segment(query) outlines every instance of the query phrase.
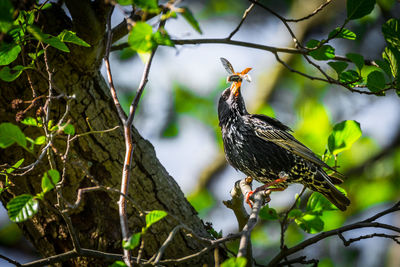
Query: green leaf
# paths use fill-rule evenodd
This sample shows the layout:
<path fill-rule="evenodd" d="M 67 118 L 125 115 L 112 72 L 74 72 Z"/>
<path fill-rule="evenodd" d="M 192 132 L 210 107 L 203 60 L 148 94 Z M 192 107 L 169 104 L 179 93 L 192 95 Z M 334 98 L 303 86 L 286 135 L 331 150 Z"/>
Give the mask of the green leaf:
<path fill-rule="evenodd" d="M 159 8 L 158 7 L 158 1 L 156 0 L 133 0 L 133 3 L 137 6 L 146 11 L 151 12 L 158 12 Z"/>
<path fill-rule="evenodd" d="M 335 50 L 332 46 L 328 45 L 322 45 L 322 46 L 315 50 L 309 52 L 309 55 L 315 59 L 318 60 L 327 60 L 331 59 L 335 57 Z M 317 47 L 320 43 L 319 41 L 313 39 L 306 43 L 308 48 L 313 48 Z"/>
<path fill-rule="evenodd" d="M 67 124 L 64 128 L 63 126 L 63 130 L 65 134 L 70 135 L 74 135 L 75 133 L 75 129 L 73 125 L 71 124 Z"/>
<path fill-rule="evenodd" d="M 152 37 L 153 33 L 152 27 L 148 24 L 144 22 L 137 22 L 131 31 L 128 38 L 128 42 L 131 48 L 136 51 L 139 52 L 149 52 L 154 48 L 155 44 Z"/>
<path fill-rule="evenodd" d="M 90 47 L 90 44 L 89 44 L 77 36 L 75 32 L 70 31 L 66 30 L 63 30 L 57 37 L 62 41 L 60 42 L 65 42 L 72 43 L 77 45 L 86 47 Z"/>
<path fill-rule="evenodd" d="M 7 44 L 4 42 L 3 41 L 0 45 L 0 66 L 3 65 L 7 65 L 14 61 L 18 56 L 21 50 L 21 47 L 17 44 L 15 43 Z"/>
<path fill-rule="evenodd" d="M 21 159 L 14 164 L 11 168 L 6 169 L 6 173 L 9 173 L 7 174 L 11 173 L 21 166 L 24 161 L 24 158 Z"/>
<path fill-rule="evenodd" d="M 357 67 L 359 70 L 360 72 L 364 65 L 364 59 L 362 55 L 355 53 L 349 53 L 345 55 L 347 56 L 346 57 L 352 61 Z"/>
<path fill-rule="evenodd" d="M 38 124 L 37 120 L 34 118 L 31 117 L 27 117 L 25 118 L 20 122 L 23 124 L 30 126 L 34 126 L 39 127 Z"/>
<path fill-rule="evenodd" d="M 35 145 L 41 145 L 45 143 L 46 139 L 46 137 L 44 136 L 40 136 L 36 138 L 34 142 Z"/>
<path fill-rule="evenodd" d="M 10 1 L 8 0 L 0 0 L 0 32 L 6 33 L 10 28 L 11 28 L 13 20 L 13 12 L 14 10 L 12 5 Z"/>
<path fill-rule="evenodd" d="M 383 73 L 380 71 L 373 71 L 369 73 L 367 79 L 367 86 L 370 91 L 374 92 L 378 92 L 385 88 L 385 79 Z"/>
<path fill-rule="evenodd" d="M 7 82 L 11 82 L 18 78 L 21 74 L 22 74 L 23 70 L 27 69 L 30 67 L 25 67 L 21 65 L 17 65 L 10 69 L 8 66 L 3 67 L 0 71 L 0 79 Z"/>
<path fill-rule="evenodd" d="M 139 244 L 140 243 L 141 233 L 139 232 L 140 233 L 136 233 L 129 237 L 130 238 L 126 241 L 123 240 L 122 245 L 124 249 L 128 250 L 132 250 L 136 248 Z"/>
<path fill-rule="evenodd" d="M 46 193 L 53 189 L 60 179 L 60 175 L 58 171 L 54 169 L 52 169 L 46 172 L 45 172 L 42 178 L 42 182 L 41 184 L 42 190 L 45 194 Z"/>
<path fill-rule="evenodd" d="M 127 267 L 127 265 L 122 261 L 116 261 L 111 265 L 108 267 Z"/>
<path fill-rule="evenodd" d="M 338 208 L 334 205 L 327 199 L 321 194 L 317 192 L 313 192 L 311 196 L 310 196 L 308 200 L 306 209 L 309 213 L 317 215 L 322 215 L 322 212 L 325 211 L 338 210 Z"/>
<path fill-rule="evenodd" d="M 150 227 L 153 224 L 157 222 L 166 216 L 167 216 L 168 213 L 166 211 L 160 210 L 154 210 L 147 214 L 146 214 L 145 218 L 146 222 L 146 229 Z"/>
<path fill-rule="evenodd" d="M 371 13 L 374 8 L 375 4 L 375 0 L 347 0 L 347 18 L 350 20 L 358 19 L 363 17 Z"/>
<path fill-rule="evenodd" d="M 133 0 L 117 0 L 117 3 L 120 5 L 124 6 L 131 5 L 133 4 Z"/>
<path fill-rule="evenodd" d="M 381 60 L 377 60 L 375 61 L 377 64 L 385 73 L 389 78 L 392 78 L 392 75 L 389 62 L 385 59 Z"/>
<path fill-rule="evenodd" d="M 289 219 L 293 219 L 298 218 L 303 216 L 303 212 L 299 209 L 293 209 L 289 212 L 288 217 Z"/>
<path fill-rule="evenodd" d="M 320 217 L 320 216 L 312 214 L 306 214 L 302 217 L 297 219 L 295 219 L 296 224 L 298 224 L 300 228 L 301 228 L 308 233 L 317 233 L 322 231 L 324 227 L 324 223 Z"/>
<path fill-rule="evenodd" d="M 247 262 L 247 259 L 243 257 L 239 257 L 239 258 L 232 257 L 224 261 L 220 266 L 223 267 L 245 267 Z"/>
<path fill-rule="evenodd" d="M 30 26 L 27 26 L 27 30 L 38 40 L 44 43 L 48 44 L 53 47 L 65 52 L 70 52 L 70 51 L 66 45 L 57 37 L 53 36 L 52 35 L 43 33 L 38 27 L 32 25 L 28 25 Z"/>
<path fill-rule="evenodd" d="M 400 20 L 398 19 L 392 18 L 382 25 L 382 32 L 387 43 L 394 48 L 398 50 L 400 50 Z"/>
<path fill-rule="evenodd" d="M 337 28 L 333 30 L 330 32 L 328 37 L 331 39 L 332 38 L 341 38 L 345 39 L 354 40 L 356 39 L 356 34 L 353 32 L 345 28 L 343 28 L 340 32 L 340 27 L 337 27 Z"/>
<path fill-rule="evenodd" d="M 198 22 L 193 15 L 193 14 L 188 7 L 183 7 L 179 9 L 182 10 L 180 13 L 185 19 L 198 33 L 202 34 L 202 32 L 200 26 Z"/>
<path fill-rule="evenodd" d="M 347 120 L 339 123 L 334 126 L 332 132 L 328 138 L 328 147 L 331 154 L 336 155 L 341 152 L 350 148 L 354 142 L 360 138 L 362 134 L 361 129 L 359 123 L 353 120 Z"/>
<path fill-rule="evenodd" d="M 278 219 L 278 216 L 276 210 L 272 208 L 268 208 L 270 207 L 267 205 L 260 210 L 259 214 L 260 218 L 264 219 L 265 220 L 274 220 Z"/>
<path fill-rule="evenodd" d="M 393 77 L 397 79 L 400 75 L 400 65 L 399 67 L 400 61 L 400 52 L 395 49 L 388 47 L 386 47 L 383 53 L 382 57 L 389 63 L 392 75 L 393 75 Z"/>
<path fill-rule="evenodd" d="M 328 65 L 333 68 L 336 72 L 338 76 L 339 77 L 342 72 L 348 67 L 348 63 L 339 61 L 330 61 L 332 62 L 328 62 Z"/>
<path fill-rule="evenodd" d="M 356 84 L 361 82 L 362 80 L 358 73 L 359 72 L 357 72 L 353 70 L 349 70 L 342 72 L 339 76 L 339 78 L 340 82 L 352 85 Z"/>
<path fill-rule="evenodd" d="M 153 37 L 155 41 L 158 45 L 170 46 L 173 47 L 174 45 L 174 43 L 170 38 L 167 32 L 161 33 L 160 31 L 156 31 L 158 32 L 154 33 Z"/>
<path fill-rule="evenodd" d="M 23 194 L 16 197 L 10 200 L 7 205 L 8 215 L 11 221 L 16 222 L 22 222 L 30 218 L 35 215 L 38 211 L 39 205 L 38 201 L 31 195 L 27 194 Z"/>
<path fill-rule="evenodd" d="M 21 131 L 19 127 L 11 123 L 1 123 L 0 126 L 0 148 L 6 148 L 16 143 L 21 146 L 25 148 L 26 148 L 26 138 L 22 131 Z"/>

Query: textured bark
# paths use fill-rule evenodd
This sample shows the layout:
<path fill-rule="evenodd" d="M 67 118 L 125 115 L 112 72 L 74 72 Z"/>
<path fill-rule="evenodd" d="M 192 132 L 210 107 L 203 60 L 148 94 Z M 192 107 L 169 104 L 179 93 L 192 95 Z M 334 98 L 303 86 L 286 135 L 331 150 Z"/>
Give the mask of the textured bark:
<path fill-rule="evenodd" d="M 86 48 L 69 45 L 72 53 L 63 53 L 53 48 L 48 48 L 50 69 L 54 71 L 55 95 L 62 93 L 77 96 L 71 103 L 71 110 L 68 117 L 78 133 L 112 128 L 120 123 L 107 86 L 99 71 L 104 50 L 105 17 L 109 7 L 98 1 L 65 1 L 73 19 L 68 18 L 62 9 L 55 5 L 40 16 L 39 24 L 44 27 L 44 32 L 56 35 L 63 29 L 69 28 L 77 32 L 78 36 L 90 43 L 92 47 Z M 144 237 L 144 247 L 143 258 L 148 258 L 157 251 L 172 229 L 181 222 L 193 229 L 198 235 L 207 237 L 208 233 L 195 211 L 185 198 L 179 186 L 160 163 L 151 144 L 134 129 L 133 137 L 135 146 L 131 182 L 128 194 L 145 210 L 161 209 L 176 217 L 179 221 L 169 216 L 151 227 Z M 95 186 L 88 177 L 92 176 L 102 185 L 119 189 L 124 152 L 123 132 L 121 128 L 108 133 L 86 135 L 72 143 L 67 166 L 67 172 L 63 195 L 69 202 L 75 202 L 78 188 Z M 82 205 L 69 214 L 80 241 L 82 248 L 90 248 L 108 252 L 122 253 L 120 225 L 117 202 L 119 197 L 118 193 L 107 191 L 86 192 Z M 27 222 L 18 224 L 25 235 L 44 257 L 72 250 L 72 242 L 65 223 L 54 207 L 56 200 L 55 191 L 45 195 L 45 201 L 40 201 L 40 212 Z M 16 111 L 11 109 L 11 100 L 18 98 L 31 101 L 32 93 L 25 73 L 13 83 L 0 82 L 0 122 L 8 121 L 19 125 L 27 136 L 34 138 L 44 133 L 38 128 L 25 126 L 15 122 Z M 0 196 L 3 205 L 7 204 L 11 198 L 24 193 L 36 194 L 41 191 L 41 178 L 44 172 L 50 168 L 46 156 L 35 169 L 24 177 L 12 177 L 13 186 Z M 179 233 L 166 251 L 164 258 L 178 258 L 199 251 L 204 245 L 197 240 Z M 34 162 L 35 157 L 15 145 L 0 152 L 0 163 L 14 163 L 21 158 L 25 158 L 24 166 Z M 34 87 L 40 96 L 48 93 L 48 82 L 39 72 L 29 71 Z M 132 233 L 140 231 L 144 223 L 138 212 L 128 202 L 129 226 Z M 53 100 L 51 118 L 56 122 L 64 112 L 66 101 L 62 100 Z M 64 264 L 79 266 L 94 265 L 98 266 L 110 264 L 95 259 L 79 258 Z M 66 146 L 66 139 L 58 136 L 55 141 L 56 153 L 63 154 Z M 191 261 L 190 265 L 201 265 L 212 260 L 209 254 Z M 35 117 L 36 109 L 45 102 L 41 102 L 26 115 Z M 62 163 L 55 153 L 57 170 L 62 171 Z M 39 63 L 44 73 L 43 56 Z M 0 175 L 0 185 L 4 184 L 4 177 Z M 37 154 L 41 149 L 36 149 Z"/>

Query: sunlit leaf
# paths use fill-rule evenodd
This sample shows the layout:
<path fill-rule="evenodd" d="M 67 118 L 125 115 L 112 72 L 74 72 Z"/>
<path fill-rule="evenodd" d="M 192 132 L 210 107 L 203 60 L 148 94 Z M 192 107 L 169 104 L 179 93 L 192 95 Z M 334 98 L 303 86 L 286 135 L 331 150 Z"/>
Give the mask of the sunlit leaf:
<path fill-rule="evenodd" d="M 136 233 L 129 237 L 130 238 L 126 241 L 123 240 L 122 245 L 124 249 L 131 250 L 135 249 L 139 244 L 140 243 L 141 233 L 139 232 L 140 233 Z"/>
<path fill-rule="evenodd" d="M 336 155 L 341 152 L 350 148 L 354 142 L 358 140 L 362 134 L 361 129 L 359 123 L 353 120 L 347 120 L 339 123 L 334 126 L 331 134 L 328 138 L 328 147 L 331 154 Z"/>
<path fill-rule="evenodd" d="M 27 27 L 27 29 L 37 40 L 47 44 L 64 52 L 70 52 L 69 48 L 64 44 L 59 37 L 56 37 L 49 34 L 44 33 L 37 27 L 33 25 L 31 25 Z"/>
<path fill-rule="evenodd" d="M 144 22 L 137 22 L 133 28 L 132 29 L 130 35 L 129 33 L 128 42 L 129 44 L 132 49 L 138 52 L 150 52 L 153 48 L 155 44 L 152 38 L 153 31 L 151 26 L 148 24 Z"/>
<path fill-rule="evenodd" d="M 352 20 L 364 17 L 366 15 L 370 14 L 374 8 L 375 4 L 375 0 L 347 0 L 347 19 Z"/>
<path fill-rule="evenodd" d="M 27 117 L 25 118 L 20 122 L 23 124 L 30 126 L 34 126 L 38 127 L 38 123 L 36 119 L 31 117 Z"/>
<path fill-rule="evenodd" d="M 16 222 L 22 222 L 30 218 L 35 215 L 38 211 L 39 205 L 38 201 L 31 195 L 27 194 L 25 194 L 17 196 L 9 201 L 7 205 L 8 215 L 11 221 Z"/>
<path fill-rule="evenodd" d="M 3 65 L 7 65 L 14 61 L 18 56 L 21 50 L 21 46 L 15 43 L 8 44 L 4 42 L 1 42 L 0 45 L 0 66 Z"/>
<path fill-rule="evenodd" d="M 127 267 L 127 265 L 122 261 L 116 261 L 111 265 L 108 267 Z"/>
<path fill-rule="evenodd" d="M 65 134 L 70 135 L 74 135 L 75 133 L 75 127 L 71 124 L 67 124 L 67 125 L 63 127 L 63 130 Z"/>
<path fill-rule="evenodd" d="M 400 20 L 398 19 L 392 18 L 382 25 L 382 32 L 387 43 L 397 50 L 400 50 Z"/>
<path fill-rule="evenodd" d="M 236 258 L 235 256 L 224 261 L 220 266 L 223 267 L 245 267 L 247 262 L 247 259 L 243 257 Z"/>
<path fill-rule="evenodd" d="M 24 161 L 24 158 L 21 159 L 14 164 L 11 168 L 6 169 L 7 174 L 8 173 L 11 173 L 21 166 Z"/>
<path fill-rule="evenodd" d="M 328 37 L 331 38 L 341 38 L 345 39 L 354 40 L 356 39 L 356 34 L 353 32 L 345 28 L 343 28 L 340 32 L 340 27 L 338 27 L 330 32 Z"/>
<path fill-rule="evenodd" d="M 54 169 L 52 169 L 44 173 L 41 184 L 42 190 L 44 193 L 48 192 L 53 189 L 60 179 L 60 175 L 58 171 Z"/>
<path fill-rule="evenodd" d="M 46 139 L 46 137 L 44 136 L 40 136 L 38 137 L 34 140 L 34 144 L 37 145 L 41 145 L 45 143 Z"/>
<path fill-rule="evenodd" d="M 310 51 L 309 54 L 312 57 L 317 60 L 327 60 L 331 59 L 335 57 L 335 50 L 332 46 L 328 45 L 322 45 L 322 46 L 315 50 Z M 309 48 L 313 48 L 317 47 L 320 43 L 319 41 L 313 39 L 307 42 L 307 47 Z"/>
<path fill-rule="evenodd" d="M 90 44 L 89 44 L 77 36 L 75 32 L 70 31 L 66 30 L 64 30 L 57 36 L 61 41 L 62 42 L 67 42 L 72 43 L 77 45 L 86 47 L 90 47 Z"/>
<path fill-rule="evenodd" d="M 146 222 L 146 228 L 148 228 L 153 224 L 157 222 L 169 214 L 165 211 L 161 210 L 154 210 L 147 214 L 146 214 L 145 218 Z"/>
<path fill-rule="evenodd" d="M 0 148 L 6 148 L 10 146 L 15 143 L 23 147 L 26 147 L 26 138 L 25 136 L 18 126 L 15 125 L 7 122 L 8 123 L 1 123 L 0 126 Z"/>
<path fill-rule="evenodd" d="M 400 75 L 400 65 L 399 67 L 400 61 L 400 52 L 395 49 L 388 47 L 386 47 L 383 53 L 382 57 L 389 63 L 391 72 L 394 78 L 395 76 L 396 80 Z"/>
<path fill-rule="evenodd" d="M 0 71 L 0 79 L 7 82 L 11 82 L 18 78 L 22 73 L 24 70 L 29 68 L 30 67 L 25 67 L 21 65 L 18 65 L 11 68 L 10 68 L 7 66 L 3 67 Z"/>
<path fill-rule="evenodd" d="M 322 231 L 324 227 L 324 223 L 321 219 L 320 216 L 312 214 L 305 214 L 305 215 L 299 218 L 295 219 L 295 221 L 299 226 L 301 228 L 308 233 L 317 233 Z"/>
<path fill-rule="evenodd" d="M 372 71 L 372 72 L 368 74 L 367 81 L 367 86 L 370 91 L 374 92 L 378 92 L 385 88 L 385 79 L 383 73 L 380 71 Z"/>
<path fill-rule="evenodd" d="M 321 215 L 323 211 L 335 210 L 339 209 L 334 205 L 327 199 L 321 194 L 317 192 L 313 192 L 311 196 L 309 198 L 307 204 L 306 210 L 311 213 L 314 214 Z"/>

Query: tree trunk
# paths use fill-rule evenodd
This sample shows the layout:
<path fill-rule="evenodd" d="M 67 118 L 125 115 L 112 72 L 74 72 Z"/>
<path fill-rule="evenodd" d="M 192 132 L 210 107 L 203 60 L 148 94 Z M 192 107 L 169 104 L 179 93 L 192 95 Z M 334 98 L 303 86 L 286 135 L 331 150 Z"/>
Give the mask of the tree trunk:
<path fill-rule="evenodd" d="M 40 14 L 38 25 L 43 28 L 43 32 L 56 35 L 67 27 L 76 32 L 78 36 L 91 44 L 90 48 L 69 45 L 71 53 L 64 53 L 51 47 L 47 49 L 50 69 L 53 73 L 54 95 L 64 94 L 77 96 L 75 100 L 70 101 L 70 111 L 67 117 L 74 126 L 77 134 L 88 132 L 92 130 L 105 130 L 120 124 L 108 87 L 99 71 L 104 51 L 105 19 L 110 7 L 99 1 L 66 1 L 72 20 L 58 4 Z M 170 215 L 158 223 L 154 224 L 144 236 L 144 245 L 143 258 L 147 259 L 157 251 L 175 226 L 182 223 L 194 230 L 196 234 L 205 237 L 209 236 L 201 220 L 197 217 L 196 212 L 187 201 L 178 185 L 157 159 L 153 146 L 133 128 L 133 141 L 135 145 L 129 194 L 143 210 L 165 210 Z M 95 186 L 92 177 L 102 185 L 119 190 L 124 156 L 124 144 L 122 128 L 106 133 L 85 135 L 72 142 L 68 158 L 65 181 L 62 190 L 63 197 L 71 203 L 76 201 L 78 188 Z M 119 194 L 109 190 L 84 193 L 82 204 L 69 214 L 82 248 L 88 248 L 122 254 L 121 235 L 118 207 Z M 39 213 L 29 220 L 18 224 L 25 235 L 43 256 L 50 256 L 73 250 L 72 241 L 64 220 L 54 207 L 56 203 L 56 195 L 54 190 L 45 195 L 45 201 L 41 201 Z M 11 108 L 11 102 L 15 99 L 32 100 L 32 91 L 25 72 L 14 83 L 1 82 L 0 98 L 1 120 L 16 123 L 28 137 L 35 138 L 44 134 L 41 128 L 23 126 L 15 121 L 16 111 Z M 51 169 L 46 155 L 33 171 L 24 176 L 11 176 L 13 186 L 1 194 L 1 200 L 4 206 L 15 196 L 26 193 L 34 195 L 41 191 L 41 178 L 44 172 Z M 181 232 L 167 248 L 164 258 L 177 258 L 197 252 L 206 245 L 196 239 L 190 238 Z M 24 157 L 24 166 L 34 162 L 41 150 L 37 147 L 35 156 L 14 145 L 0 152 L 0 162 L 11 164 Z M 37 96 L 48 94 L 49 85 L 43 57 L 38 60 L 42 72 L 28 71 Z M 66 150 L 66 137 L 56 137 L 51 153 L 54 155 L 56 168 L 61 174 L 63 167 L 60 157 Z M 132 233 L 140 232 L 144 222 L 138 211 L 128 201 L 129 227 Z M 64 99 L 52 100 L 50 119 L 57 121 L 65 111 L 66 103 Z M 99 260 L 88 258 L 78 258 L 68 262 L 68 265 L 83 266 L 99 266 L 110 264 Z M 194 260 L 189 265 L 201 265 L 212 261 L 211 256 L 207 254 Z M 39 107 L 44 105 L 44 101 L 37 101 L 37 105 L 24 115 L 36 117 L 35 113 Z M 20 56 L 25 56 L 32 48 L 26 46 Z M 4 177 L 0 176 L 0 185 L 4 186 Z M 133 254 L 137 256 L 137 248 Z"/>

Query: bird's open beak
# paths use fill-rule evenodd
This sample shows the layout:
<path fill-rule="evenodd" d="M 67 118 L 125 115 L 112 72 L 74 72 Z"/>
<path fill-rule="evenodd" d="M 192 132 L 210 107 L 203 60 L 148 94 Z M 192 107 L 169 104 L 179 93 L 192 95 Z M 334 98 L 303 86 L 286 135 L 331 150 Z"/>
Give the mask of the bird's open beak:
<path fill-rule="evenodd" d="M 233 82 L 232 82 L 230 90 L 231 90 L 231 94 L 232 92 L 236 98 L 239 95 L 242 79 L 244 79 L 249 82 L 251 82 L 251 78 L 250 75 L 246 74 L 253 68 L 246 68 L 246 69 L 242 71 L 239 75 L 241 79 L 237 81 Z"/>

